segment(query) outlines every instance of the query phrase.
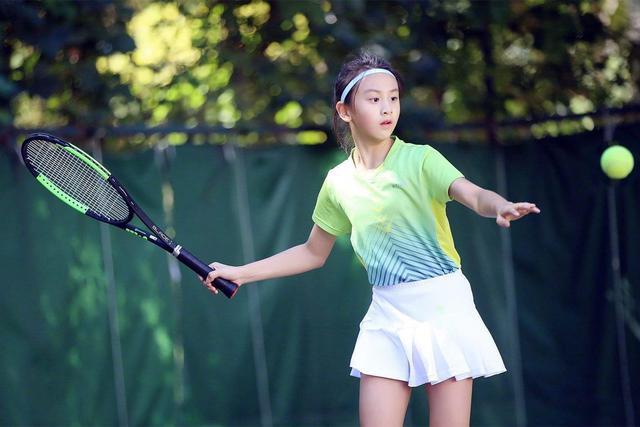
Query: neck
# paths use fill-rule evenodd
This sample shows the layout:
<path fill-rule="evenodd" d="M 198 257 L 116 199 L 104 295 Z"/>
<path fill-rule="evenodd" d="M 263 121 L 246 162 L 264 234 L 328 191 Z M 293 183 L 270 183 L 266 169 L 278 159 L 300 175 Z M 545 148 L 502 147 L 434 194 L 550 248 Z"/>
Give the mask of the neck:
<path fill-rule="evenodd" d="M 354 160 L 356 167 L 360 167 L 366 169 L 374 169 L 380 166 L 384 161 L 393 143 L 393 138 L 388 138 L 381 141 L 364 143 L 355 141 L 356 149 L 354 153 Z"/>

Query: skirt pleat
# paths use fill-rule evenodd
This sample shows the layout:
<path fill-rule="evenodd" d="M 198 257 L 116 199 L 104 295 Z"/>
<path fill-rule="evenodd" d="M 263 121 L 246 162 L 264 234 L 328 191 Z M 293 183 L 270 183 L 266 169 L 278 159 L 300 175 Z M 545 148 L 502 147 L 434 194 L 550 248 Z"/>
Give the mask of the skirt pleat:
<path fill-rule="evenodd" d="M 435 384 L 453 378 L 457 380 L 492 376 L 506 371 L 503 361 L 492 337 L 476 309 L 469 283 L 461 270 L 453 273 L 425 280 L 384 287 L 373 286 L 371 306 L 360 324 L 360 330 L 351 360 L 351 375 L 359 378 L 361 373 L 406 381 L 412 388 L 426 383 Z"/>

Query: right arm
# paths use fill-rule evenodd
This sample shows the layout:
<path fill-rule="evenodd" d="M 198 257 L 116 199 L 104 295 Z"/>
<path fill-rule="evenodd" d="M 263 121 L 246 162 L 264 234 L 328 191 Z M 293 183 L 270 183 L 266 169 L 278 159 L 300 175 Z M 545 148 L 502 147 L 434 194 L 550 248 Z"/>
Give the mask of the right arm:
<path fill-rule="evenodd" d="M 294 275 L 322 267 L 332 250 L 336 237 L 314 224 L 308 239 L 305 243 L 293 247 L 267 258 L 241 266 L 235 267 L 213 262 L 210 266 L 214 269 L 203 282 L 211 291 L 217 294 L 218 292 L 211 284 L 215 278 L 221 277 L 241 285 L 252 282 L 281 277 Z"/>

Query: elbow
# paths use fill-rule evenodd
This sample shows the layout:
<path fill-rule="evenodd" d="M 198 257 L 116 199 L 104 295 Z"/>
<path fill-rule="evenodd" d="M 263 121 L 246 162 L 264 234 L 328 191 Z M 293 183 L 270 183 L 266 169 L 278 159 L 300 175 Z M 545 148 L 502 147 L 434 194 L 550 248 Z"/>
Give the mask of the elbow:
<path fill-rule="evenodd" d="M 306 252 L 306 260 L 307 264 L 311 270 L 316 269 L 323 267 L 327 259 L 329 254 L 321 248 L 315 245 L 308 241 L 303 246 Z"/>
<path fill-rule="evenodd" d="M 314 260 L 313 265 L 313 269 L 318 269 L 324 266 L 326 262 L 327 257 L 317 256 Z"/>

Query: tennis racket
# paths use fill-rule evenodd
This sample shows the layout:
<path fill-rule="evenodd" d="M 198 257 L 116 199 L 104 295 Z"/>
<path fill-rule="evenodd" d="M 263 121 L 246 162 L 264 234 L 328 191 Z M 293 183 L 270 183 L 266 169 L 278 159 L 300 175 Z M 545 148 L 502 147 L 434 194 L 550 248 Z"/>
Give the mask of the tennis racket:
<path fill-rule="evenodd" d="M 48 134 L 38 133 L 27 137 L 21 148 L 22 157 L 26 166 L 39 182 L 61 200 L 74 209 L 96 220 L 116 226 L 160 247 L 171 254 L 201 277 L 206 277 L 213 269 L 193 255 L 180 245 L 174 242 L 155 224 L 149 218 L 112 174 L 102 165 L 82 150 L 70 143 Z M 234 297 L 239 285 L 218 277 L 212 284 L 229 298 Z M 134 215 L 138 217 L 150 232 L 141 229 L 131 224 Z"/>

